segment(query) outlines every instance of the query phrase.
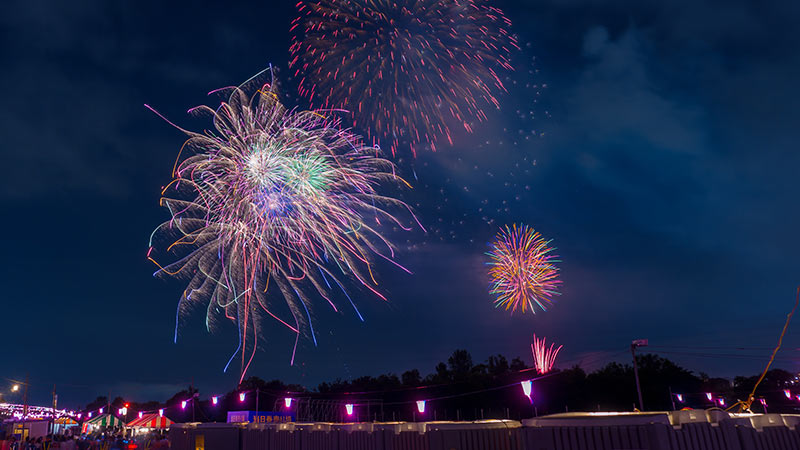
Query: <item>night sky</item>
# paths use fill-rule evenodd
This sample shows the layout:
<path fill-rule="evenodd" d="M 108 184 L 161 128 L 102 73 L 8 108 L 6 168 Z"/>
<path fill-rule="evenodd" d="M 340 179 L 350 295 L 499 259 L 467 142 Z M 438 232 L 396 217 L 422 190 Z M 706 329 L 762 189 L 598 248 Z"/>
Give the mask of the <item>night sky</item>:
<path fill-rule="evenodd" d="M 377 273 L 388 304 L 354 286 L 351 292 L 366 321 L 345 309 L 337 315 L 317 302 L 314 313 L 319 345 L 303 339 L 294 368 L 289 365 L 294 334 L 275 325 L 264 336 L 249 374 L 313 387 L 321 381 L 418 368 L 424 375 L 458 348 L 467 348 L 478 362 L 497 352 L 531 361 L 529 345 L 533 332 L 563 344 L 561 366 L 581 363 L 589 370 L 613 360 L 628 361 L 630 339 L 647 338 L 688 369 L 723 376 L 758 373 L 767 358 L 729 358 L 739 345 L 767 355 L 792 304 L 799 273 L 800 115 L 800 2 L 596 2 L 588 0 L 499 2 L 521 43 L 499 111 L 487 110 L 489 120 L 435 152 L 395 161 L 416 189 L 395 193 L 411 204 L 429 232 L 391 233 L 402 249 L 397 258 L 413 275 L 382 264 Z M 0 178 L 3 248 L 0 378 L 22 379 L 30 373 L 32 401 L 45 405 L 56 382 L 61 405 L 78 406 L 107 393 L 135 401 L 164 400 L 193 381 L 204 396 L 230 391 L 238 381 L 238 369 L 222 372 L 237 343 L 233 324 L 208 335 L 201 312 L 186 318 L 173 344 L 175 306 L 183 288 L 180 282 L 156 279 L 146 255 L 150 231 L 169 216 L 157 201 L 185 136 L 143 106 L 146 102 L 183 127 L 201 131 L 209 123 L 186 115 L 187 108 L 216 100 L 205 96 L 211 89 L 238 84 L 273 63 L 288 103 L 304 105 L 286 68 L 294 1 L 233 2 L 93 1 L 70 2 L 11 0 L 0 17 L 3 174 Z M 511 316 L 491 306 L 484 251 L 500 225 L 527 222 L 553 241 L 562 260 L 563 294 L 547 313 Z M 777 366 L 800 371 L 792 357 L 800 343 L 795 322 Z"/>

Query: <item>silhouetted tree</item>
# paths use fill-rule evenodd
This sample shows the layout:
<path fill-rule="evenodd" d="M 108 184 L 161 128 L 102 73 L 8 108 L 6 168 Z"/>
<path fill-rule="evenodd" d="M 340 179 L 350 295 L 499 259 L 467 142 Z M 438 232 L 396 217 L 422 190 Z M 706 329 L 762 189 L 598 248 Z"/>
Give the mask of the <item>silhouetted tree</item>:
<path fill-rule="evenodd" d="M 415 387 L 420 385 L 422 381 L 422 378 L 418 369 L 413 369 L 405 372 L 401 375 L 401 379 L 404 386 Z"/>
<path fill-rule="evenodd" d="M 98 409 L 104 407 L 106 407 L 108 403 L 108 398 L 105 396 L 98 396 L 94 401 L 87 404 L 86 409 L 88 411 L 90 411 Z"/>
<path fill-rule="evenodd" d="M 764 391 L 771 391 L 782 390 L 786 387 L 792 387 L 795 375 L 782 369 L 774 369 L 767 372 L 759 386 L 759 390 Z M 749 394 L 758 379 L 761 375 L 749 376 L 751 377 L 738 376 L 733 379 L 733 387 L 737 393 L 745 393 Z"/>
<path fill-rule="evenodd" d="M 510 370 L 516 372 L 517 372 L 525 369 L 529 367 L 518 357 L 516 357 L 512 359 L 510 366 Z"/>
<path fill-rule="evenodd" d="M 448 367 L 453 379 L 458 380 L 465 380 L 469 375 L 473 367 L 473 362 L 471 356 L 468 351 L 461 349 L 455 350 L 448 360 Z"/>
<path fill-rule="evenodd" d="M 171 397 L 167 400 L 166 405 L 171 406 L 185 400 L 191 399 L 193 395 L 198 392 L 196 388 L 189 387 L 186 389 L 178 392 Z"/>
<path fill-rule="evenodd" d="M 425 384 L 438 384 L 447 383 L 451 381 L 451 376 L 446 364 L 440 361 L 435 367 L 435 373 L 428 375 L 425 379 Z"/>
<path fill-rule="evenodd" d="M 487 361 L 488 371 L 490 375 L 495 376 L 506 375 L 509 371 L 509 367 L 507 359 L 503 355 L 499 355 L 494 356 L 490 356 Z"/>

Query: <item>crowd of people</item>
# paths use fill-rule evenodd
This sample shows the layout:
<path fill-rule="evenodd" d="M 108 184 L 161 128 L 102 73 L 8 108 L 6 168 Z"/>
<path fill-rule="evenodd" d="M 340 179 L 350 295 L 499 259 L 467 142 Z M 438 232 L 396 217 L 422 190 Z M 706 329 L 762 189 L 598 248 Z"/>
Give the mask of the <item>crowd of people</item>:
<path fill-rule="evenodd" d="M 171 447 L 165 435 L 157 434 L 152 434 L 142 438 L 133 438 L 120 433 L 107 432 L 85 435 L 71 435 L 51 434 L 34 438 L 28 437 L 21 439 L 16 435 L 12 435 L 0 440 L 0 450 L 49 450 L 53 449 L 66 450 L 125 450 L 129 449 L 146 450 L 165 450 Z"/>

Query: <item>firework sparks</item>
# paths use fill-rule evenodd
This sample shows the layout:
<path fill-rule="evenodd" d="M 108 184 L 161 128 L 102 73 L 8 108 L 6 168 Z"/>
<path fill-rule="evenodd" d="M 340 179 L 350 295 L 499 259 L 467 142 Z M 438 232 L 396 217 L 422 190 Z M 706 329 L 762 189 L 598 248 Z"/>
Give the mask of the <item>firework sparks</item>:
<path fill-rule="evenodd" d="M 498 232 L 495 242 L 491 244 L 491 251 L 486 253 L 491 259 L 488 264 L 491 281 L 490 293 L 497 296 L 494 307 L 504 307 L 506 311 L 511 310 L 512 315 L 519 308 L 523 314 L 528 309 L 535 313 L 534 304 L 545 311 L 552 302 L 551 297 L 560 294 L 556 291 L 560 282 L 558 278 L 559 269 L 555 266 L 558 256 L 552 253 L 554 249 L 549 247 L 550 241 L 546 241 L 534 229 L 524 225 L 519 226 L 515 224 L 511 229 L 507 226 Z"/>
<path fill-rule="evenodd" d="M 297 4 L 299 15 L 293 22 L 291 29 L 295 34 L 291 49 L 290 65 L 299 79 L 299 92 L 314 106 L 328 108 L 345 108 L 353 113 L 354 124 L 368 124 L 367 137 L 374 143 L 380 140 L 389 144 L 394 155 L 402 139 L 408 142 L 414 155 L 420 144 L 429 144 L 435 151 L 437 139 L 446 138 L 452 145 L 450 122 L 459 124 L 468 132 L 472 131 L 471 122 L 486 120 L 485 105 L 499 107 L 497 93 L 506 91 L 498 73 L 512 69 L 509 59 L 513 50 L 519 48 L 515 39 L 507 30 L 511 23 L 499 9 L 487 5 L 485 0 L 302 0 Z"/>
<path fill-rule="evenodd" d="M 211 115 L 215 130 L 201 134 L 182 129 L 189 137 L 184 147 L 195 152 L 183 158 L 179 153 L 171 183 L 163 189 L 161 203 L 168 209 L 172 217 L 153 231 L 148 258 L 158 265 L 153 254 L 155 241 L 167 241 L 166 251 L 174 254 L 174 262 L 159 268 L 155 275 L 179 277 L 189 281 L 177 307 L 176 336 L 179 316 L 197 305 L 206 309 L 206 326 L 210 331 L 219 319 L 228 318 L 238 325 L 239 344 L 225 370 L 237 354 L 241 356 L 242 378 L 253 358 L 264 320 L 273 320 L 296 333 L 292 364 L 301 332 L 316 341 L 310 315 L 312 297 L 323 297 L 334 310 L 339 310 L 332 287 L 340 289 L 361 319 L 340 278 L 353 277 L 382 299 L 372 272 L 372 256 L 377 255 L 393 262 L 393 245 L 378 231 L 381 222 L 407 229 L 388 209 L 396 207 L 410 211 L 403 202 L 376 192 L 380 184 L 399 184 L 392 163 L 380 157 L 377 149 L 364 146 L 360 138 L 341 128 L 339 120 L 325 111 L 287 111 L 279 101 L 270 82 L 250 97 L 243 86 L 228 89 L 229 95 L 216 110 L 204 105 L 189 111 Z"/>
<path fill-rule="evenodd" d="M 537 339 L 536 335 L 534 334 L 531 346 L 532 354 L 533 354 L 534 366 L 539 374 L 545 374 L 551 371 L 554 365 L 557 355 L 564 345 L 561 345 L 554 349 L 554 343 L 551 343 L 549 349 L 546 345 L 545 338 Z"/>

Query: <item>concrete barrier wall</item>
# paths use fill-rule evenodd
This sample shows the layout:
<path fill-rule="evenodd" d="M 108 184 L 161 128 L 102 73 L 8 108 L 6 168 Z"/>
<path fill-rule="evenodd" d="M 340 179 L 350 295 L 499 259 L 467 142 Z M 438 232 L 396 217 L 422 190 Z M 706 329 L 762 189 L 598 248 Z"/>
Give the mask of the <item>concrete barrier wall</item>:
<path fill-rule="evenodd" d="M 200 442 L 205 450 L 709 450 L 800 450 L 800 417 L 774 415 L 732 416 L 718 410 L 673 413 L 609 415 L 579 414 L 558 415 L 518 422 L 512 421 L 338 424 L 318 423 L 237 425 L 233 424 L 179 424 L 172 427 L 169 435 L 173 450 L 196 450 Z"/>

